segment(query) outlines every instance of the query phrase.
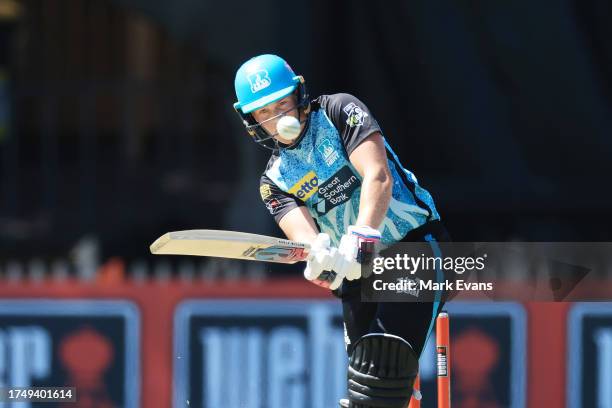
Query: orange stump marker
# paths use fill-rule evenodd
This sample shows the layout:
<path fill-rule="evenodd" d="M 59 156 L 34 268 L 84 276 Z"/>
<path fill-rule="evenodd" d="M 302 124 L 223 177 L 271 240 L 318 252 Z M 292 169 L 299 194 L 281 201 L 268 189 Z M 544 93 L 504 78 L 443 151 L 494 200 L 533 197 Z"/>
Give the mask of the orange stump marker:
<path fill-rule="evenodd" d="M 420 408 L 421 406 L 420 401 L 421 397 L 420 392 L 420 379 L 418 375 L 417 375 L 416 379 L 415 379 L 413 387 L 414 391 L 409 404 L 407 408 Z M 415 396 L 419 396 L 416 399 Z"/>
<path fill-rule="evenodd" d="M 436 344 L 437 366 L 437 380 L 438 402 L 438 408 L 450 408 L 451 404 L 450 391 L 450 375 L 451 371 L 450 356 L 449 316 L 447 312 L 443 311 L 439 315 L 436 322 Z"/>
<path fill-rule="evenodd" d="M 438 408 L 450 408 L 451 404 L 450 389 L 450 344 L 449 321 L 448 312 L 442 311 L 436 320 L 436 349 L 437 373 Z M 420 378 L 417 374 L 413 387 L 414 391 L 409 404 L 407 408 L 421 408 Z"/>

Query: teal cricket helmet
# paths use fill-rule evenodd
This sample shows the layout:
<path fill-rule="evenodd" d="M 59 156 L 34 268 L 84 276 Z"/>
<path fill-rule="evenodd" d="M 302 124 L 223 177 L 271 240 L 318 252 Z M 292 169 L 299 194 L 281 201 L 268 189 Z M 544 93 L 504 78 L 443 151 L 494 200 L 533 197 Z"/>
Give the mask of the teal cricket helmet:
<path fill-rule="evenodd" d="M 260 124 L 256 122 L 250 112 L 254 111 L 283 98 L 295 92 L 297 96 L 297 107 L 301 109 L 308 115 L 310 106 L 304 80 L 302 76 L 297 75 L 285 60 L 275 55 L 269 54 L 263 54 L 250 59 L 241 65 L 236 74 L 234 83 L 237 101 L 233 106 L 241 118 L 248 132 L 258 144 L 273 149 L 277 147 L 272 135 L 268 134 Z"/>
<path fill-rule="evenodd" d="M 269 54 L 265 54 L 253 58 L 244 63 L 237 71 L 234 82 L 236 95 L 238 100 L 234 106 L 242 111 L 242 113 L 247 114 L 277 100 L 281 99 L 294 92 L 297 87 L 300 83 L 300 77 L 296 75 L 292 69 L 285 60 L 275 55 Z"/>

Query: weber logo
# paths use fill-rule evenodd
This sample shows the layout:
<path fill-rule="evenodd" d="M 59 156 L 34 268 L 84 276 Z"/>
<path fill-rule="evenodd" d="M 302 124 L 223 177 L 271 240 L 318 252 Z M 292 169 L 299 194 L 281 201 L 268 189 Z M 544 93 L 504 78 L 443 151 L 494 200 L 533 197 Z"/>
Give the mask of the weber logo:
<path fill-rule="evenodd" d="M 201 408 L 239 407 L 244 408 L 304 408 L 337 406 L 337 401 L 346 393 L 346 374 L 347 356 L 344 346 L 340 304 L 335 302 L 278 300 L 264 301 L 239 299 L 232 301 L 189 301 L 180 305 L 175 316 L 175 381 L 174 408 L 184 407 Z"/>
<path fill-rule="evenodd" d="M 438 346 L 437 349 L 437 372 L 438 377 L 448 377 L 448 364 L 447 351 L 447 347 Z"/>

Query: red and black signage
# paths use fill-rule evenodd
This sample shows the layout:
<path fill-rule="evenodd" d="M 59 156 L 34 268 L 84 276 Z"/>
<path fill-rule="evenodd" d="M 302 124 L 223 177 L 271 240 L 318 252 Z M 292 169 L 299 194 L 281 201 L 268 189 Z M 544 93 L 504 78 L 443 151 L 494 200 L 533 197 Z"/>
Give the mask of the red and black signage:
<path fill-rule="evenodd" d="M 64 407 L 77 408 L 135 408 L 139 406 L 140 373 L 139 366 L 139 313 L 131 303 L 123 301 L 57 300 L 1 300 L 0 305 L 0 353 L 4 358 L 0 359 L 0 385 L 6 387 L 76 387 L 77 402 L 66 403 Z M 43 407 L 49 405 L 42 403 L 21 403 L 23 407 Z"/>

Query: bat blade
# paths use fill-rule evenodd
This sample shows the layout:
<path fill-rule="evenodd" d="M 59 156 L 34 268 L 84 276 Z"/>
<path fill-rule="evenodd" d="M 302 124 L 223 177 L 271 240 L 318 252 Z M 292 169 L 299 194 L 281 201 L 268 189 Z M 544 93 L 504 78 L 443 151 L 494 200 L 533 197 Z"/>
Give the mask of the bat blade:
<path fill-rule="evenodd" d="M 150 247 L 151 253 L 157 255 L 182 255 L 203 256 L 271 262 L 292 264 L 307 259 L 310 251 L 310 246 L 304 243 L 278 238 L 254 234 L 231 231 L 213 230 L 187 230 L 181 231 L 168 232 L 157 239 Z"/>

